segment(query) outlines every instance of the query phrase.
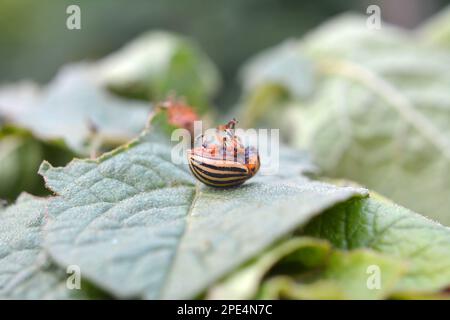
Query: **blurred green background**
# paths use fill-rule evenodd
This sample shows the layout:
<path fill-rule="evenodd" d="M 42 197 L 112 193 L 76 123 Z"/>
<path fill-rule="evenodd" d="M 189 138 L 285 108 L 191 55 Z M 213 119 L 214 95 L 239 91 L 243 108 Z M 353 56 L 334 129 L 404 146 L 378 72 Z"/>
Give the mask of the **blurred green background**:
<path fill-rule="evenodd" d="M 252 55 L 289 37 L 298 37 L 328 18 L 342 12 L 353 11 L 364 14 L 368 4 L 378 4 L 382 8 L 382 19 L 407 27 L 413 27 L 443 7 L 450 1 L 438 0 L 425 1 L 419 0 L 364 1 L 350 0 L 346 1 L 336 0 L 307 1 L 285 0 L 239 0 L 217 1 L 193 0 L 182 1 L 168 0 L 85 0 L 81 1 L 69 0 L 0 0 L 0 83 L 27 78 L 41 82 L 48 82 L 62 64 L 73 61 L 97 59 L 117 49 L 136 36 L 149 29 L 161 29 L 181 33 L 194 39 L 219 67 L 224 81 L 220 92 L 215 101 L 216 105 L 225 108 L 235 103 L 238 95 L 237 70 Z M 82 30 L 67 30 L 66 25 L 66 7 L 72 3 L 81 7 Z"/>

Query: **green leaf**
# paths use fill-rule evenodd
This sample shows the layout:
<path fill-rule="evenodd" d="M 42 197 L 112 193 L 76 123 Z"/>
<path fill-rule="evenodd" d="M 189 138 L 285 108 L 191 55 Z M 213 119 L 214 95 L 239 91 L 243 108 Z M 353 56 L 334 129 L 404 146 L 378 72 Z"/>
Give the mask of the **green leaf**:
<path fill-rule="evenodd" d="M 312 58 L 320 56 L 327 58 L 332 50 L 337 58 L 344 56 L 362 60 L 365 56 L 371 59 L 378 54 L 384 55 L 386 51 L 394 52 L 399 49 L 403 50 L 406 47 L 412 48 L 417 47 L 417 43 L 410 32 L 406 30 L 384 22 L 381 30 L 374 31 L 366 27 L 367 17 L 355 14 L 350 14 L 346 13 L 329 20 L 306 34 L 302 39 L 298 40 L 298 50 Z"/>
<path fill-rule="evenodd" d="M 354 250 L 349 252 L 341 251 L 332 251 L 322 268 L 297 280 L 284 276 L 278 276 L 271 278 L 264 283 L 260 294 L 261 298 L 270 299 L 278 298 L 301 299 L 377 299 L 386 298 L 394 287 L 404 271 L 404 266 L 400 261 L 381 255 L 369 250 Z M 379 284 L 371 282 L 371 267 L 375 267 L 380 276 Z"/>
<path fill-rule="evenodd" d="M 276 125 L 279 111 L 272 106 L 289 98 L 303 98 L 309 96 L 314 88 L 315 72 L 313 69 L 313 64 L 302 54 L 297 42 L 290 40 L 283 43 L 275 48 L 264 51 L 255 57 L 242 68 L 241 75 L 243 84 L 245 109 L 241 113 L 240 119 L 243 119 L 244 126 L 249 127 L 258 122 L 263 127 Z M 261 123 L 264 119 L 269 121 Z"/>
<path fill-rule="evenodd" d="M 288 240 L 265 252 L 255 261 L 241 270 L 234 273 L 223 282 L 213 287 L 210 291 L 209 298 L 218 299 L 248 299 L 257 297 L 265 299 L 283 298 L 298 299 L 378 299 L 388 297 L 391 291 L 404 272 L 405 268 L 401 261 L 374 252 L 370 250 L 356 250 L 349 252 L 333 250 L 327 241 L 302 237 Z M 371 274 L 366 271 L 376 264 L 381 275 L 378 289 L 372 287 L 373 283 L 369 281 Z"/>
<path fill-rule="evenodd" d="M 0 92 L 0 117 L 4 117 L 8 122 L 22 128 L 28 129 L 38 138 L 45 141 L 63 140 L 69 148 L 83 155 L 89 154 L 91 144 L 94 138 L 100 138 L 104 144 L 118 145 L 137 135 L 144 128 L 150 109 L 149 104 L 128 100 L 124 100 L 113 96 L 101 90 L 93 79 L 92 70 L 89 65 L 77 64 L 63 68 L 53 81 L 44 89 L 40 89 L 34 85 L 26 83 L 4 87 Z"/>
<path fill-rule="evenodd" d="M 258 291 L 262 281 L 268 272 L 283 259 L 288 259 L 295 264 L 296 273 L 300 273 L 305 266 L 309 268 L 322 266 L 331 250 L 330 244 L 326 241 L 305 237 L 301 238 L 297 238 L 286 240 L 264 252 L 260 256 L 233 273 L 223 281 L 220 282 L 208 290 L 207 298 L 212 299 L 251 299 L 255 297 Z"/>
<path fill-rule="evenodd" d="M 274 113 L 278 113 L 277 122 L 281 129 L 281 135 L 292 145 L 310 151 L 315 162 L 326 176 L 350 179 L 388 196 L 398 203 L 450 225 L 450 169 L 450 100 L 447 93 L 450 86 L 450 58 L 448 52 L 423 45 L 415 35 L 386 25 L 380 31 L 374 32 L 366 28 L 364 17 L 343 16 L 322 26 L 299 42 L 296 49 L 312 62 L 317 75 L 313 94 L 307 98 L 296 98 L 291 94 L 289 98 L 271 106 L 272 112 L 264 119 L 272 119 Z M 267 108 L 261 101 L 260 108 Z M 256 107 L 251 104 L 248 109 Z M 285 86 L 285 90 L 292 90 Z"/>
<path fill-rule="evenodd" d="M 0 208 L 0 295 L 0 299 L 51 299 L 98 298 L 102 296 L 91 286 L 83 282 L 80 290 L 69 290 L 66 286 L 66 280 L 67 274 L 52 264 L 42 247 L 43 233 L 43 226 L 45 222 L 45 208 L 47 203 L 46 199 L 33 197 L 27 194 L 22 194 L 15 204 L 4 209 Z"/>
<path fill-rule="evenodd" d="M 198 111 L 205 111 L 209 101 L 216 92 L 220 84 L 220 79 L 218 71 L 211 60 L 192 41 L 174 34 L 162 31 L 157 32 L 146 32 L 119 50 L 104 58 L 97 63 L 96 71 L 98 80 L 119 94 L 155 101 L 165 99 L 168 94 L 173 93 L 185 97 L 189 104 L 199 107 Z"/>
<path fill-rule="evenodd" d="M 308 59 L 303 56 L 297 42 L 293 41 L 286 41 L 277 47 L 263 52 L 252 59 L 242 70 L 242 76 L 245 80 L 243 84 L 246 91 L 250 91 L 262 85 L 273 84 L 279 85 L 286 88 L 294 97 L 301 98 L 307 96 L 312 92 L 314 85 L 314 73 L 313 66 Z"/>
<path fill-rule="evenodd" d="M 314 182 L 300 175 L 258 177 L 238 188 L 222 190 L 207 187 L 195 182 L 185 166 L 175 165 L 171 160 L 171 146 L 150 132 L 139 140 L 97 159 L 89 161 L 75 160 L 64 168 L 53 168 L 47 163 L 43 163 L 39 172 L 45 177 L 48 186 L 58 195 L 50 203 L 48 209 L 49 221 L 46 227 L 45 246 L 57 263 L 63 266 L 76 264 L 80 266 L 84 276 L 97 285 L 118 297 L 171 298 L 193 298 L 214 282 L 260 252 L 278 239 L 307 222 L 310 218 L 335 204 L 365 193 L 364 189 L 342 188 L 319 182 Z"/>
<path fill-rule="evenodd" d="M 304 234 L 327 239 L 336 247 L 347 250 L 362 248 L 369 248 L 386 255 L 405 261 L 408 267 L 407 272 L 396 285 L 395 292 L 407 291 L 418 292 L 433 292 L 447 288 L 450 284 L 450 229 L 428 219 L 409 210 L 382 199 L 375 200 L 376 199 L 351 200 L 328 211 L 312 220 L 304 229 Z"/>

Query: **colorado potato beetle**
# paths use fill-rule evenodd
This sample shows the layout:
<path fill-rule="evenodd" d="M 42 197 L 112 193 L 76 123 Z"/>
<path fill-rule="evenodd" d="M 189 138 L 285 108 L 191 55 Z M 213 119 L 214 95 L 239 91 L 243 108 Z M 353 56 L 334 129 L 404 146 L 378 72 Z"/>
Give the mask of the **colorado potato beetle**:
<path fill-rule="evenodd" d="M 234 118 L 225 125 L 220 126 L 211 134 L 201 136 L 201 146 L 196 147 L 188 151 L 188 159 L 190 170 L 197 179 L 208 186 L 223 188 L 232 187 L 240 185 L 255 175 L 258 171 L 260 167 L 260 161 L 258 152 L 255 147 L 245 146 L 239 136 L 235 135 L 235 126 L 237 122 Z"/>

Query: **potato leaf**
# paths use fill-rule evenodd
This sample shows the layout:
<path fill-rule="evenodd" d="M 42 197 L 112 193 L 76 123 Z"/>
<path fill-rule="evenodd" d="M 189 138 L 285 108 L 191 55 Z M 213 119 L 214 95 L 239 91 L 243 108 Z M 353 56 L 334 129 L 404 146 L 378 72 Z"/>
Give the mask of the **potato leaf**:
<path fill-rule="evenodd" d="M 312 239 L 303 237 L 286 240 L 266 251 L 256 259 L 211 288 L 207 297 L 212 299 L 249 298 L 334 299 L 366 299 L 422 297 L 445 297 L 443 292 L 450 284 L 450 278 L 448 253 L 450 249 L 450 229 L 387 201 L 376 194 L 372 198 L 354 199 L 338 205 L 313 219 L 303 229 L 299 234 L 317 237 Z M 329 240 L 335 248 L 330 248 L 329 243 L 320 239 Z M 376 282 L 375 276 L 379 277 L 379 283 Z"/>
<path fill-rule="evenodd" d="M 267 250 L 259 256 L 208 290 L 207 298 L 212 299 L 251 299 L 255 297 L 264 278 L 270 270 L 284 259 L 289 259 L 295 266 L 295 272 L 298 273 L 308 268 L 319 267 L 325 264 L 326 259 L 329 255 L 331 251 L 331 246 L 329 242 L 323 240 L 304 237 L 298 237 L 286 240 Z"/>
<path fill-rule="evenodd" d="M 347 250 L 352 250 L 360 248 L 369 248 L 373 250 L 404 261 L 407 265 L 407 272 L 395 286 L 395 291 L 400 292 L 404 291 L 421 292 L 427 293 L 446 289 L 450 284 L 450 229 L 411 211 L 382 199 L 364 199 L 349 201 L 326 212 L 311 221 L 305 228 L 304 233 L 308 235 L 328 239 L 336 247 Z"/>
<path fill-rule="evenodd" d="M 268 279 L 262 286 L 260 294 L 260 298 L 271 299 L 278 298 L 301 299 L 351 299 L 355 300 L 360 299 L 378 299 L 387 298 L 400 278 L 405 269 L 402 262 L 384 255 L 366 249 L 361 251 L 361 249 L 348 252 L 335 250 L 331 252 L 321 269 L 309 271 L 311 272 L 303 276 L 301 275 L 296 279 L 285 276 L 278 276 Z M 377 267 L 376 271 L 380 276 L 378 282 L 372 278 L 373 267 Z"/>
<path fill-rule="evenodd" d="M 405 265 L 401 260 L 377 253 L 371 250 L 353 250 L 349 252 L 332 249 L 328 241 L 304 237 L 298 237 L 285 241 L 265 252 L 252 263 L 234 273 L 224 281 L 214 286 L 210 289 L 208 297 L 214 299 L 249 299 L 257 297 L 267 299 L 283 298 L 296 299 L 379 299 L 388 297 L 405 270 Z M 373 282 L 368 271 L 375 264 L 381 275 L 379 283 Z"/>
<path fill-rule="evenodd" d="M 40 170 L 50 188 L 58 195 L 50 201 L 48 209 L 49 221 L 45 229 L 45 246 L 57 263 L 63 266 L 76 264 L 80 266 L 84 276 L 95 284 L 119 297 L 170 298 L 193 298 L 204 290 L 212 283 L 252 257 L 281 237 L 305 223 L 313 216 L 335 204 L 365 193 L 362 189 L 339 187 L 319 182 L 313 182 L 303 176 L 260 177 L 236 189 L 220 190 L 207 187 L 195 182 L 184 165 L 176 165 L 172 162 L 170 145 L 154 134 L 148 133 L 136 141 L 94 161 L 75 160 L 63 168 L 54 168 L 44 162 Z"/>
<path fill-rule="evenodd" d="M 34 197 L 23 193 L 17 200 L 15 204 L 4 209 L 0 207 L 0 299 L 77 299 L 98 298 L 102 297 L 98 290 L 83 282 L 80 289 L 69 289 L 66 285 L 67 274 L 62 270 L 58 269 L 48 258 L 47 254 L 42 247 L 43 233 L 43 226 L 45 222 L 45 215 L 46 199 Z"/>

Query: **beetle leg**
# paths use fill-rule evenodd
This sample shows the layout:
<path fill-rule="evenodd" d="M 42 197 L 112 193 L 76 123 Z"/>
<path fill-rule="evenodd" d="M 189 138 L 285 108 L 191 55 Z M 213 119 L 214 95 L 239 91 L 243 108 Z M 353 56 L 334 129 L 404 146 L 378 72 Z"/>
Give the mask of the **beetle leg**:
<path fill-rule="evenodd" d="M 226 137 L 223 137 L 222 147 L 223 159 L 225 162 L 226 158 L 227 151 L 226 142 Z"/>
<path fill-rule="evenodd" d="M 245 150 L 245 158 L 244 163 L 247 164 L 249 163 L 249 147 L 246 147 Z"/>

